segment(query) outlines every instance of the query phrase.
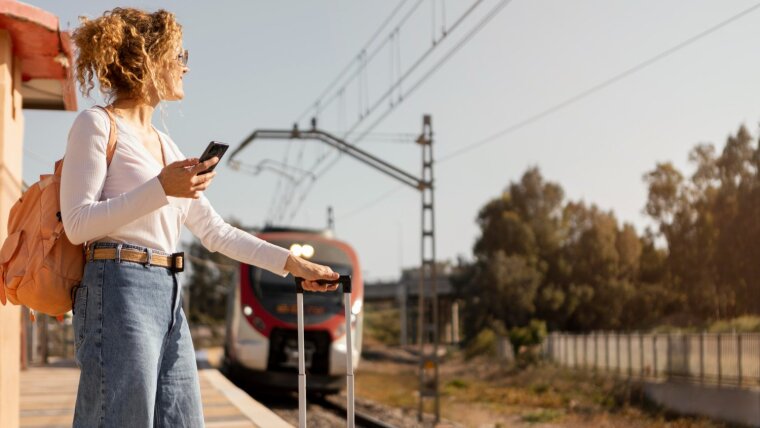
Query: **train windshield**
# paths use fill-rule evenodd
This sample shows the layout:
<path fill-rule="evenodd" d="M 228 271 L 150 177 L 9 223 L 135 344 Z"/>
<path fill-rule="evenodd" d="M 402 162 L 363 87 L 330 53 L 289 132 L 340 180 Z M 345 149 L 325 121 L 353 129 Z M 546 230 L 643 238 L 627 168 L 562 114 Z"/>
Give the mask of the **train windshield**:
<path fill-rule="evenodd" d="M 297 315 L 296 308 L 295 284 L 292 276 L 281 277 L 264 270 L 251 266 L 249 271 L 252 290 L 259 302 L 269 313 L 286 322 L 296 322 Z M 351 256 L 344 249 L 332 242 L 305 235 L 301 235 L 294 239 L 270 239 L 271 243 L 290 250 L 297 245 L 309 249 L 310 256 L 309 260 L 315 263 L 328 266 L 342 275 L 351 275 L 353 268 Z M 334 292 L 304 292 L 304 303 L 305 319 L 308 324 L 321 322 L 344 312 L 342 291 Z"/>
<path fill-rule="evenodd" d="M 281 316 L 286 315 L 291 315 L 292 309 L 289 304 L 295 304 L 295 284 L 292 276 L 282 277 L 265 270 L 257 268 L 252 266 L 250 270 L 252 287 L 255 295 L 268 310 Z M 308 314 L 316 315 L 320 313 L 325 315 L 339 313 L 343 310 L 343 296 L 341 291 L 333 292 L 304 292 L 304 305 Z M 317 263 L 329 266 L 336 272 L 342 275 L 351 275 L 351 266 L 315 261 Z"/>

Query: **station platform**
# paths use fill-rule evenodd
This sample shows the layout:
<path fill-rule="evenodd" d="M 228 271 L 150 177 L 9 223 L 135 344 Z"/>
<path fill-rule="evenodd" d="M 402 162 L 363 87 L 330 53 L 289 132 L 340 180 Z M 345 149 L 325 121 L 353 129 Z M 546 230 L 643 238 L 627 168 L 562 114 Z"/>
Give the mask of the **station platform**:
<path fill-rule="evenodd" d="M 29 368 L 20 373 L 20 427 L 25 428 L 70 428 L 72 424 L 76 394 L 80 371 L 72 361 L 62 360 L 49 365 Z M 233 384 L 217 370 L 199 362 L 199 375 L 206 428 L 244 428 L 253 427 L 292 428 L 292 425 L 288 423 Z"/>

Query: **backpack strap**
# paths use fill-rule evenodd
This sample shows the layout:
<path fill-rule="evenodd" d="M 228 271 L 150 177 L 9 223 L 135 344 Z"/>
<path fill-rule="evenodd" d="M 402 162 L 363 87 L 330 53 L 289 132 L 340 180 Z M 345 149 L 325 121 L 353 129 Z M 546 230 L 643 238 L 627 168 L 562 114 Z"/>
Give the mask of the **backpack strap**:
<path fill-rule="evenodd" d="M 109 167 L 115 153 L 116 146 L 117 140 L 116 142 L 117 127 L 115 121 L 114 115 L 109 109 L 110 105 L 106 107 L 100 106 L 96 106 L 105 111 L 108 116 L 110 121 L 110 125 L 109 138 L 106 152 L 107 158 L 107 165 Z"/>
<path fill-rule="evenodd" d="M 109 167 L 115 153 L 116 145 L 117 141 L 116 140 L 117 128 L 113 114 L 109 111 L 107 107 L 99 106 L 95 106 L 106 112 L 109 118 L 110 124 L 109 138 L 106 151 L 107 163 L 107 167 Z M 60 176 L 62 172 L 62 167 L 64 159 L 62 158 L 55 162 L 54 175 Z"/>

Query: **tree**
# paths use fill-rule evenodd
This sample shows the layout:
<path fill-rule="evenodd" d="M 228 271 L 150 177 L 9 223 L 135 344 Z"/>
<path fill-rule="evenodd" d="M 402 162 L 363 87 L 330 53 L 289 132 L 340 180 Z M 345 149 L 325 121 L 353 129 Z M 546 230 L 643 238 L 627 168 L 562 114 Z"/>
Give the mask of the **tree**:
<path fill-rule="evenodd" d="M 517 183 L 511 183 L 501 196 L 486 203 L 478 214 L 477 220 L 482 232 L 474 246 L 475 262 L 471 264 L 460 263 L 459 275 L 454 282 L 466 302 L 465 319 L 466 331 L 475 334 L 483 328 L 496 326 L 497 330 L 509 330 L 516 327 L 524 327 L 532 318 L 544 320 L 550 329 L 581 331 L 603 328 L 631 328 L 639 318 L 625 313 L 641 311 L 631 307 L 641 275 L 645 244 L 631 225 L 619 225 L 613 214 L 581 202 L 565 202 L 562 189 L 558 184 L 545 181 L 537 168 L 529 168 Z M 647 273 L 655 280 L 662 279 L 651 272 L 658 269 L 651 264 L 662 263 L 663 258 L 651 257 L 651 250 L 647 255 Z"/>

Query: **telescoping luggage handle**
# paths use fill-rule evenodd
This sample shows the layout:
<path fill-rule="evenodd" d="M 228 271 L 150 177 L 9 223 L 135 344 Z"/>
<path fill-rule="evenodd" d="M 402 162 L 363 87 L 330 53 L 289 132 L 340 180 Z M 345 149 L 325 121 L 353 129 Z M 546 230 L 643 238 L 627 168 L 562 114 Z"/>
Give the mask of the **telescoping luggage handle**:
<path fill-rule="evenodd" d="M 340 283 L 344 296 L 345 317 L 346 327 L 346 359 L 347 395 L 347 427 L 351 428 L 355 428 L 354 405 L 354 383 L 353 360 L 353 353 L 351 329 L 351 277 L 347 275 L 341 275 L 337 281 L 323 280 L 315 281 L 321 285 Z M 299 428 L 306 428 L 306 382 L 304 350 L 304 330 L 303 289 L 302 284 L 305 279 L 296 277 L 297 305 L 298 336 L 299 368 Z"/>

